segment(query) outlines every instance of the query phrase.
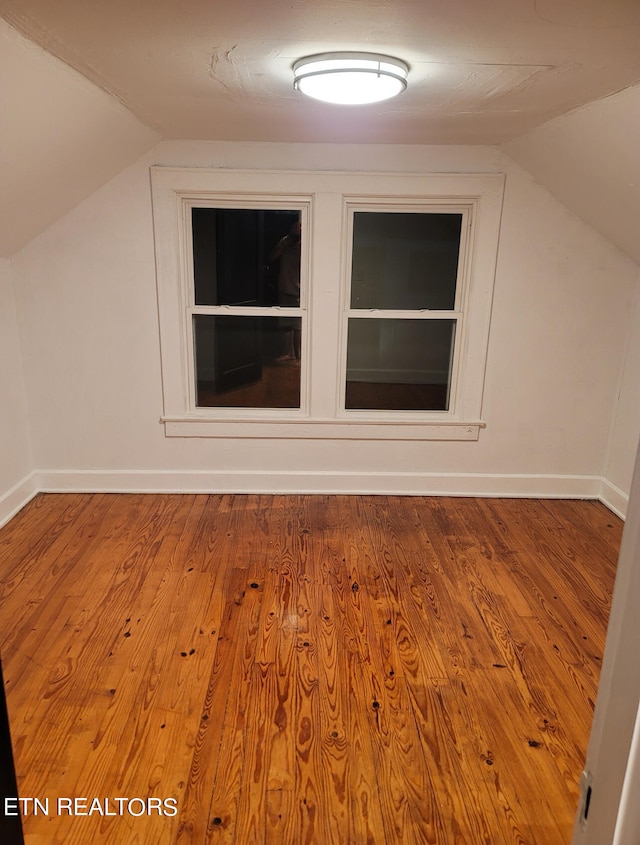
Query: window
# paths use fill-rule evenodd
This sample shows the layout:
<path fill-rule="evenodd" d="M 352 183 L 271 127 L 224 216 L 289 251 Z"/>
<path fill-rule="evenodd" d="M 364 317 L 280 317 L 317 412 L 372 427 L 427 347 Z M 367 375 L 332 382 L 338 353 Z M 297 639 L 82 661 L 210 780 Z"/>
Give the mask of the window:
<path fill-rule="evenodd" d="M 167 436 L 419 439 L 477 439 L 481 426 L 482 395 L 503 187 L 502 175 L 310 173 L 180 169 L 151 168 L 164 403 L 163 421 Z"/>
<path fill-rule="evenodd" d="M 464 257 L 462 233 L 468 232 L 467 215 L 457 210 L 401 209 L 391 210 L 350 209 L 351 237 L 351 266 L 350 295 L 347 310 L 347 349 L 344 409 L 368 409 L 410 411 L 449 411 L 452 393 L 453 363 L 457 360 L 456 341 L 460 336 Z"/>
<path fill-rule="evenodd" d="M 301 210 L 282 208 L 242 208 L 197 205 L 191 207 L 191 232 L 193 283 L 189 288 L 192 365 L 195 408 L 301 408 L 300 366 L 302 343 L 301 271 L 302 231 Z"/>

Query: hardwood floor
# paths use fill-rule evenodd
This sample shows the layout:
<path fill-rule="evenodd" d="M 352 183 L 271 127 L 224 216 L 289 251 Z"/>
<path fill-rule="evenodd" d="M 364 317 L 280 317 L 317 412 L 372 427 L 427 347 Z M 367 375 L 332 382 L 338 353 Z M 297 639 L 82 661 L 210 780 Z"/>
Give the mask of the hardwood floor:
<path fill-rule="evenodd" d="M 20 796 L 40 801 L 27 803 L 24 827 L 28 845 L 112 845 L 316 844 L 568 845 L 578 796 L 577 784 L 590 731 L 622 525 L 605 507 L 595 502 L 381 497 L 40 494 L 0 532 L 1 647 Z"/>

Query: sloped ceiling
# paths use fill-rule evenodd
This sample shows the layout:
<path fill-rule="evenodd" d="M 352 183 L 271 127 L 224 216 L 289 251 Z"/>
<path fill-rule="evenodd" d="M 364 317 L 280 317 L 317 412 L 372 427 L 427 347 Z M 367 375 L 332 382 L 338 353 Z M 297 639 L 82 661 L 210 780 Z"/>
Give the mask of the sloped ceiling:
<path fill-rule="evenodd" d="M 516 3 L 511 0 L 431 0 L 269 0 L 240 0 L 231 4 L 213 0 L 149 0 L 88 3 L 84 0 L 0 0 L 0 13 L 11 26 L 2 25 L 3 53 L 0 73 L 9 80 L 0 103 L 7 124 L 0 147 L 6 184 L 0 212 L 10 211 L 2 252 L 9 255 L 64 211 L 161 138 L 412 144 L 508 144 L 563 114 L 640 82 L 640 4 L 635 0 L 532 0 Z M 397 100 L 351 110 L 308 101 L 292 88 L 291 66 L 296 57 L 333 49 L 376 50 L 398 56 L 410 64 L 410 86 Z M 525 163 L 524 146 L 508 148 Z"/>
<path fill-rule="evenodd" d="M 636 261 L 640 263 L 640 85 L 596 102 L 550 121 L 522 137 L 503 145 L 506 152 L 532 174 L 560 200 Z"/>
<path fill-rule="evenodd" d="M 69 67 L 24 38 L 0 19 L 0 205 L 0 255 L 8 257 L 156 143 L 160 135 L 146 126 L 119 102 Z"/>

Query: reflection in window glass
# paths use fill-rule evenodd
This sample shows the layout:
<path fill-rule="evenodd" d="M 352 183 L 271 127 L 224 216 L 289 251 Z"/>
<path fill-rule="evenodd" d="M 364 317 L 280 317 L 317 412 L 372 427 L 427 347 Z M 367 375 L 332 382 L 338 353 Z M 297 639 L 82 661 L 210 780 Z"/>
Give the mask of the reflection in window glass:
<path fill-rule="evenodd" d="M 300 374 L 299 343 L 301 324 L 301 317 L 213 315 L 198 314 L 193 317 L 196 387 L 196 406 L 201 407 L 300 408 Z M 288 343 L 297 339 L 298 345 L 291 355 L 288 351 Z"/>
<path fill-rule="evenodd" d="M 274 306 L 297 307 L 299 303 L 300 277 L 300 213 L 294 210 L 283 210 L 195 207 L 192 211 L 193 267 L 196 306 Z"/>
<path fill-rule="evenodd" d="M 462 219 L 462 215 L 458 213 L 355 212 L 353 226 L 351 308 L 410 310 L 422 309 L 439 310 L 452 310 L 455 302 Z"/>
<path fill-rule="evenodd" d="M 353 409 L 446 411 L 449 407 L 453 351 L 456 323 L 455 319 L 396 319 L 352 318 L 348 320 L 347 371 L 345 408 Z"/>

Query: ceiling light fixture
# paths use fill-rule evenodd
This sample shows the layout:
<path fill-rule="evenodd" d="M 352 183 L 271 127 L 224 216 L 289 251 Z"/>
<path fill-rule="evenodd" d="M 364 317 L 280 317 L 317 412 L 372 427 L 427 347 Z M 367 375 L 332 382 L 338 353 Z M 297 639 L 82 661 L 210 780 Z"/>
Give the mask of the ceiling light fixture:
<path fill-rule="evenodd" d="M 294 88 L 311 97 L 327 102 L 345 105 L 364 104 L 378 102 L 395 96 L 407 88 L 408 65 L 402 61 L 388 56 L 372 53 L 346 52 L 334 52 L 314 55 L 300 59 L 293 65 L 294 77 Z"/>

